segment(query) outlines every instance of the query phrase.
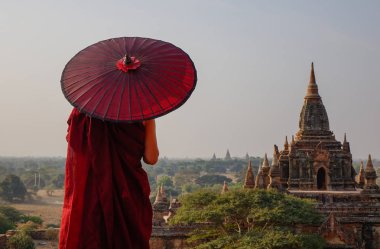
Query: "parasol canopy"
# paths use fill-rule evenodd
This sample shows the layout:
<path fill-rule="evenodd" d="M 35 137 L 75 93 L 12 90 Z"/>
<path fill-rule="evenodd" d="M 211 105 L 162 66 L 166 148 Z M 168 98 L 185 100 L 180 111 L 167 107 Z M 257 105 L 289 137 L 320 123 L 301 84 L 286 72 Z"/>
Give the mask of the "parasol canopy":
<path fill-rule="evenodd" d="M 62 91 L 69 102 L 81 111 L 93 117 L 116 122 L 130 122 L 151 119 L 164 115 L 176 109 L 186 102 L 196 86 L 197 76 L 195 67 L 189 56 L 184 51 L 170 43 L 154 39 L 137 37 L 119 37 L 98 42 L 82 50 L 71 59 L 64 68 L 61 79 Z"/>

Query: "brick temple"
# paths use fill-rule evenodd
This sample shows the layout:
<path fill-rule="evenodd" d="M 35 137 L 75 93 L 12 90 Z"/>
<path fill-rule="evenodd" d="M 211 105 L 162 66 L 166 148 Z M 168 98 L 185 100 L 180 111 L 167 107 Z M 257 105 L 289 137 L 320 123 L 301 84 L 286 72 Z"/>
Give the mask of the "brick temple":
<path fill-rule="evenodd" d="M 267 189 L 274 188 L 302 198 L 311 198 L 318 201 L 317 209 L 326 215 L 326 221 L 319 228 L 299 227 L 300 231 L 316 232 L 322 235 L 328 243 L 327 248 L 380 249 L 380 191 L 376 181 L 377 177 L 370 154 L 365 167 L 362 161 L 358 175 L 352 165 L 352 156 L 349 143 L 345 133 L 343 142 L 338 141 L 330 129 L 328 115 L 319 93 L 314 70 L 314 66 L 312 63 L 309 82 L 299 120 L 299 130 L 292 138 L 290 144 L 286 136 L 283 148 L 280 152 L 275 144 L 272 162 L 270 167 L 266 154 L 255 178 L 249 161 L 244 188 L 256 188 Z"/>
<path fill-rule="evenodd" d="M 345 133 L 343 142 L 338 141 L 330 129 L 328 115 L 319 92 L 314 70 L 314 66 L 312 63 L 309 82 L 299 120 L 299 130 L 291 139 L 290 144 L 286 136 L 283 149 L 281 151 L 274 145 L 273 159 L 270 165 L 266 153 L 255 177 L 251 163 L 249 160 L 244 183 L 244 189 L 276 189 L 303 198 L 315 199 L 318 203 L 316 207 L 326 218 L 324 223 L 317 227 L 295 226 L 296 231 L 320 234 L 327 242 L 326 249 L 350 248 L 355 249 L 380 249 L 380 191 L 376 181 L 377 177 L 370 154 L 365 166 L 362 161 L 358 174 L 353 167 L 350 146 Z M 185 227 L 170 228 L 165 225 L 165 221 L 175 214 L 175 210 L 180 206 L 177 200 L 171 201 L 169 206 L 163 198 L 164 194 L 162 188 L 158 191 L 156 201 L 153 205 L 153 209 L 156 214 L 154 223 L 152 239 L 152 249 L 159 248 L 184 248 L 186 233 L 195 228 Z M 222 194 L 228 191 L 228 185 L 224 184 Z"/>
<path fill-rule="evenodd" d="M 270 168 L 266 154 L 263 163 L 259 170 L 256 180 L 255 186 L 261 188 L 271 187 L 281 190 L 318 190 L 341 191 L 355 191 L 356 187 L 355 177 L 356 173 L 352 165 L 352 155 L 345 134 L 343 143 L 337 140 L 334 134 L 330 129 L 328 116 L 325 107 L 319 94 L 318 87 L 316 81 L 313 64 L 312 63 L 310 78 L 303 106 L 300 114 L 299 127 L 299 131 L 292 137 L 290 145 L 286 136 L 283 150 L 279 151 L 275 144 L 273 160 Z M 248 178 L 247 186 L 252 184 Z"/>

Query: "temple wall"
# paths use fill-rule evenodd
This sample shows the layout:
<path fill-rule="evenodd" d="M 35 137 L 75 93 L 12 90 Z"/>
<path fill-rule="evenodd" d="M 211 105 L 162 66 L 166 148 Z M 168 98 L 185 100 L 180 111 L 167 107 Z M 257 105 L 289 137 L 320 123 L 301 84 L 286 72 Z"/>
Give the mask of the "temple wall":
<path fill-rule="evenodd" d="M 4 234 L 0 234 L 0 249 L 4 249 L 3 248 L 5 249 L 7 246 L 7 236 Z"/>
<path fill-rule="evenodd" d="M 376 248 L 380 248 L 380 224 L 378 224 L 373 227 L 373 247 Z"/>

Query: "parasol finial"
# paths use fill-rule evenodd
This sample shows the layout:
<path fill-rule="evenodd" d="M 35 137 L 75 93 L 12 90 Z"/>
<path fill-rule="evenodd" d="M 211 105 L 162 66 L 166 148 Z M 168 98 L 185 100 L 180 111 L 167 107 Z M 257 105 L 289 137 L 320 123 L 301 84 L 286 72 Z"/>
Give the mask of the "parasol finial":
<path fill-rule="evenodd" d="M 132 60 L 130 56 L 126 53 L 124 57 L 125 57 L 124 63 L 126 64 L 124 65 L 128 65 L 132 63 Z"/>

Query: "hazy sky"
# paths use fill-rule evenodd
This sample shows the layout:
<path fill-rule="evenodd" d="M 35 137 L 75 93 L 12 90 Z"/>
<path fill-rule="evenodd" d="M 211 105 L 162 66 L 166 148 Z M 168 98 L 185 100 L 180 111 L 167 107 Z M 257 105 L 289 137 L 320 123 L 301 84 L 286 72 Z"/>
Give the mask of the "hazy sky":
<path fill-rule="evenodd" d="M 123 36 L 136 36 L 149 37 L 171 42 L 190 54 L 198 71 L 198 85 L 192 96 L 185 105 L 176 111 L 158 119 L 157 124 L 160 151 L 162 156 L 175 157 L 211 157 L 214 152 L 221 158 L 229 147 L 232 156 L 272 154 L 273 144 L 283 145 L 285 135 L 291 136 L 298 130 L 298 121 L 309 77 L 310 63 L 314 61 L 318 86 L 330 119 L 330 127 L 340 141 L 346 131 L 354 158 L 365 158 L 369 152 L 376 158 L 380 158 L 380 1 L 326 1 L 278 1 L 226 0 L 94 1 L 21 1 L 0 0 L 0 106 L 1 118 L 0 141 L 0 156 L 64 156 L 66 152 L 66 123 L 71 107 L 60 91 L 60 75 L 67 61 L 81 49 L 100 40 Z"/>

